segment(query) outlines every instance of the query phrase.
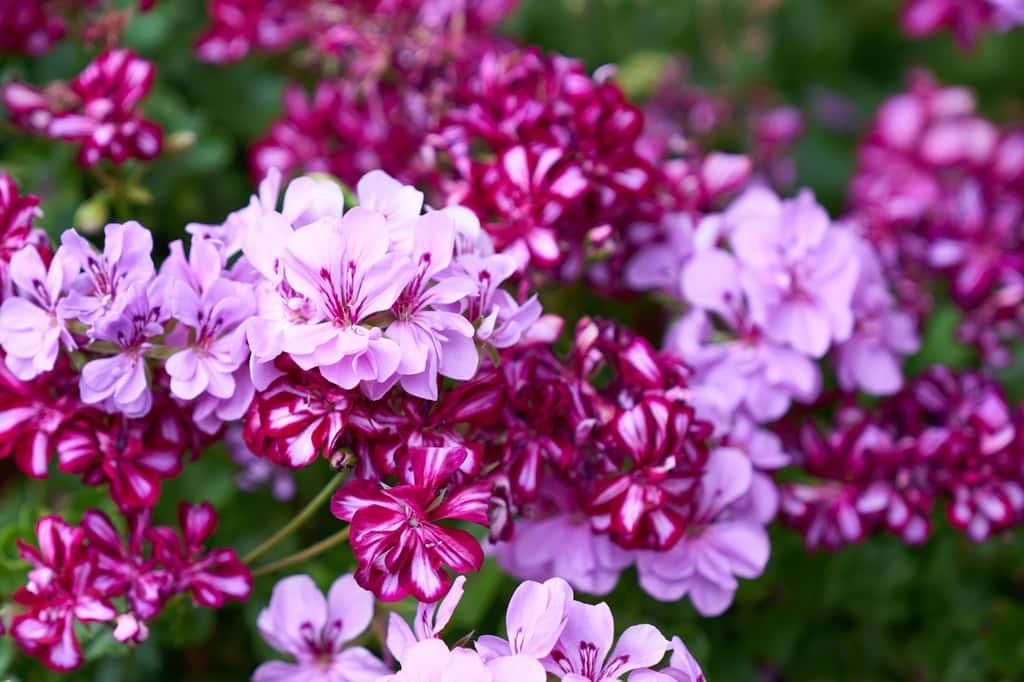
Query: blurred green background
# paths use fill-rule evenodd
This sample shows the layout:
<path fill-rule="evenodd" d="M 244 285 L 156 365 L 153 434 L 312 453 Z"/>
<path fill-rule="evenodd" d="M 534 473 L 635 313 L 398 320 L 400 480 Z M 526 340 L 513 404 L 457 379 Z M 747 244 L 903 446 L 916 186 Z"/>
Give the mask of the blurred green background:
<path fill-rule="evenodd" d="M 1024 681 L 1024 546 L 1011 534 L 977 547 L 951 531 L 939 531 L 924 548 L 908 549 L 893 538 L 879 537 L 839 554 L 807 554 L 794 532 L 776 528 L 768 573 L 758 581 L 743 581 L 733 608 L 717 619 L 700 619 L 687 602 L 663 605 L 642 594 L 629 571 L 609 599 L 620 627 L 647 621 L 686 640 L 712 682 L 879 682 L 889 680 L 968 682 Z M 584 59 L 591 68 L 611 61 L 620 65 L 619 80 L 638 101 L 650 94 L 667 60 L 682 54 L 691 64 L 691 82 L 739 101 L 762 99 L 803 109 L 810 129 L 795 150 L 799 184 L 812 187 L 835 214 L 841 212 L 858 136 L 880 100 L 901 89 L 908 69 L 925 66 L 944 82 L 968 85 L 977 92 L 983 112 L 998 122 L 1024 121 L 1024 32 L 986 36 L 974 53 L 964 54 L 945 33 L 918 43 L 904 38 L 898 29 L 899 0 L 526 0 L 503 29 L 511 38 Z M 158 66 L 158 82 L 145 107 L 169 134 L 194 132 L 197 143 L 183 153 L 150 166 L 139 183 L 146 191 L 132 207 L 104 202 L 98 181 L 75 167 L 72 148 L 30 138 L 0 127 L 0 168 L 12 172 L 25 190 L 43 196 L 44 225 L 53 235 L 82 220 L 137 218 L 167 240 L 181 236 L 185 222 L 218 222 L 252 193 L 245 148 L 277 116 L 284 79 L 279 59 L 257 55 L 228 68 L 200 64 L 191 58 L 191 43 L 205 19 L 201 0 L 166 0 L 130 26 L 126 42 Z M 105 631 L 82 634 L 90 664 L 67 679 L 109 682 L 184 680 L 199 682 L 246 679 L 257 663 L 272 656 L 255 631 L 255 617 L 267 599 L 274 580 L 263 577 L 248 605 L 228 607 L 218 614 L 184 609 L 163 615 L 147 644 L 129 652 L 117 645 Z M 233 481 L 234 464 L 216 447 L 167 486 L 157 517 L 172 524 L 176 499 L 209 500 L 222 512 L 218 540 L 246 551 L 287 520 L 329 475 L 325 465 L 300 472 L 298 500 L 287 504 L 239 491 Z M 57 509 L 75 521 L 86 507 L 106 504 L 102 490 L 78 488 L 77 479 L 56 473 L 46 482 L 27 482 L 6 462 L 0 462 L 0 594 L 7 595 L 24 581 L 25 565 L 15 559 L 14 537 L 29 537 L 36 517 Z M 515 585 L 489 562 L 482 574 L 470 577 L 466 595 L 448 634 L 500 632 L 507 600 Z M 16 79 L 39 83 L 76 74 L 89 57 L 66 42 L 40 60 L 0 58 L 0 82 Z M 911 363 L 916 370 L 942 360 L 961 365 L 971 359 L 951 342 L 952 321 L 945 312 L 932 322 L 925 352 Z M 0 679 L 49 680 L 56 676 L 13 651 L 9 637 L 0 639 Z M 337 529 L 327 510 L 275 552 L 277 557 L 312 543 Z M 307 570 L 326 588 L 337 574 L 354 566 L 350 555 L 340 550 L 309 563 Z M 824 123 L 821 110 L 837 102 L 850 114 L 852 127 L 839 130 Z M 1024 370 L 1005 374 L 1018 398 L 1024 385 Z M 744 140 L 725 137 L 720 148 L 741 150 Z M 625 307 L 608 306 L 602 314 L 636 315 Z"/>

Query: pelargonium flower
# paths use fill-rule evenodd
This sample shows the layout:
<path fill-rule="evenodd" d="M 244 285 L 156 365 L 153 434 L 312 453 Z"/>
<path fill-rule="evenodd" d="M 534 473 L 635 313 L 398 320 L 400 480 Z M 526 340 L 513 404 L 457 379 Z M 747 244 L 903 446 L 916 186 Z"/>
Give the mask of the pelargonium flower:
<path fill-rule="evenodd" d="M 473 484 L 454 489 L 442 498 L 438 498 L 437 489 L 449 483 L 467 457 L 466 449 L 453 447 L 409 447 L 410 465 L 406 484 L 387 488 L 373 481 L 354 480 L 347 483 L 333 495 L 331 505 L 332 514 L 351 523 L 350 542 L 359 564 L 356 578 L 360 585 L 371 590 L 382 600 L 395 601 L 411 594 L 423 601 L 437 601 L 448 589 L 452 579 L 441 567 L 446 566 L 460 574 L 479 570 L 484 558 L 479 542 L 465 530 L 443 527 L 436 522 L 447 519 L 458 519 L 484 525 L 488 523 L 486 507 L 490 493 L 489 486 Z"/>
<path fill-rule="evenodd" d="M 112 500 L 123 510 L 154 506 L 159 498 L 162 479 L 176 476 L 181 470 L 181 458 L 188 445 L 186 430 L 172 406 L 165 400 L 144 419 L 130 419 L 122 414 L 108 416 L 94 409 L 84 409 L 63 425 L 57 435 L 56 446 L 60 471 L 81 475 L 88 486 L 109 483 Z"/>
<path fill-rule="evenodd" d="M 101 405 L 106 412 L 119 412 L 130 418 L 144 417 L 154 403 L 148 380 L 145 353 L 153 346 L 147 341 L 164 333 L 164 323 L 170 316 L 170 309 L 162 302 L 164 282 L 154 281 L 147 287 L 136 285 L 122 292 L 117 310 L 94 325 L 91 331 L 94 340 L 110 342 L 116 345 L 120 352 L 113 356 L 94 359 L 83 365 L 79 390 L 83 403 Z"/>
<path fill-rule="evenodd" d="M 947 28 L 953 32 L 959 44 L 965 48 L 973 47 L 982 31 L 989 28 L 1005 32 L 1015 26 L 1024 25 L 1024 4 L 1017 0 L 907 0 L 902 16 L 902 29 L 911 37 L 922 38 L 943 28 Z"/>
<path fill-rule="evenodd" d="M 4 362 L 15 376 L 26 381 L 54 368 L 61 344 L 72 351 L 77 345 L 65 325 L 65 318 L 60 310 L 59 303 L 68 290 L 78 269 L 77 263 L 60 251 L 46 264 L 35 246 L 24 247 L 11 257 L 10 275 L 15 287 L 15 295 L 7 298 L 0 305 L 0 345 L 5 353 Z"/>
<path fill-rule="evenodd" d="M 60 15 L 50 12 L 43 2 L 26 3 L 21 0 L 3 0 L 0 4 L 0 51 L 21 53 L 36 56 L 46 53 L 54 43 L 63 38 L 66 33 L 66 25 Z"/>
<path fill-rule="evenodd" d="M 770 550 L 767 533 L 760 520 L 744 518 L 731 513 L 729 507 L 750 489 L 752 477 L 751 464 L 744 454 L 735 449 L 721 448 L 712 452 L 683 538 L 673 548 L 659 552 L 647 550 L 638 554 L 637 565 L 640 583 L 648 593 L 663 601 L 675 601 L 688 594 L 697 611 L 706 616 L 720 615 L 730 605 L 738 584 L 735 577 L 755 578 L 763 572 Z"/>
<path fill-rule="evenodd" d="M 27 611 L 16 616 L 11 625 L 11 635 L 26 653 L 37 657 L 48 667 L 57 672 L 66 672 L 79 666 L 84 659 L 75 631 L 75 622 L 100 622 L 113 620 L 117 614 L 112 605 L 94 584 L 96 565 L 84 546 L 85 534 L 81 529 L 71 527 L 59 516 L 46 516 L 36 524 L 39 550 L 18 540 L 20 556 L 33 565 L 28 585 L 17 590 L 12 598 Z"/>
<path fill-rule="evenodd" d="M 216 529 L 218 521 L 216 513 L 209 503 L 194 505 L 182 502 L 177 510 L 180 533 L 169 527 L 154 527 L 147 530 L 146 534 L 153 546 L 154 557 L 175 576 L 174 593 L 190 592 L 196 604 L 213 609 L 221 608 L 227 600 L 243 601 L 249 597 L 253 586 L 252 576 L 248 567 L 237 556 L 235 550 L 223 548 L 208 549 L 204 546 Z"/>
<path fill-rule="evenodd" d="M 42 213 L 39 208 L 40 198 L 34 195 L 19 195 L 18 188 L 11 176 L 5 172 L 0 172 L 0 302 L 11 295 L 13 287 L 10 274 L 10 264 L 12 256 L 29 242 L 33 232 L 32 221 Z"/>
<path fill-rule="evenodd" d="M 64 316 L 91 325 L 108 313 L 119 309 L 119 295 L 123 294 L 134 285 L 148 285 L 155 271 L 151 255 L 153 241 L 151 232 L 133 220 L 123 224 L 108 224 L 104 230 L 104 248 L 102 254 L 75 230 L 66 230 L 61 236 L 61 248 L 82 270 L 70 285 L 71 290 L 61 304 L 61 311 Z"/>
<path fill-rule="evenodd" d="M 5 86 L 5 102 L 11 110 L 16 122 L 31 131 L 42 133 L 49 137 L 82 143 L 77 157 L 81 165 L 91 167 L 105 157 L 118 165 L 131 158 L 149 160 L 159 155 L 162 147 L 162 131 L 156 124 L 140 116 L 137 106 L 151 88 L 155 71 L 152 64 L 140 58 L 130 50 L 115 48 L 106 51 L 89 64 L 69 85 L 70 102 L 51 101 L 42 93 L 21 83 L 12 83 Z"/>
<path fill-rule="evenodd" d="M 252 677 L 253 682 L 273 682 L 281 680 L 302 679 L 311 682 L 334 682 L 339 679 L 355 682 L 377 680 L 391 671 L 364 647 L 346 647 L 368 628 L 373 618 L 373 595 L 359 587 L 352 575 L 346 574 L 335 580 L 325 598 L 309 576 L 298 575 L 285 578 L 275 585 L 269 606 L 261 611 L 257 622 L 261 635 L 274 649 L 295 657 L 295 664 L 276 661 L 264 663 L 255 670 Z"/>
<path fill-rule="evenodd" d="M 615 682 L 628 672 L 650 668 L 664 658 L 669 643 L 652 625 L 633 625 L 623 632 L 614 648 L 614 620 L 610 608 L 604 603 L 593 605 L 572 601 L 568 606 L 566 614 L 567 622 L 549 657 L 544 660 L 546 670 L 561 680 L 572 682 Z"/>
<path fill-rule="evenodd" d="M 80 407 L 75 390 L 77 377 L 66 364 L 58 364 L 54 371 L 27 383 L 17 379 L 6 366 L 0 355 L 0 459 L 12 456 L 19 469 L 27 475 L 36 478 L 46 477 L 54 446 L 54 438 L 64 423 Z"/>
<path fill-rule="evenodd" d="M 573 601 L 572 589 L 566 581 L 560 578 L 553 578 L 541 583 L 525 581 L 516 589 L 508 604 L 506 616 L 506 629 L 508 640 L 488 635 L 480 636 L 475 643 L 476 648 L 486 662 L 499 661 L 503 659 L 526 658 L 541 660 L 549 655 L 557 643 L 568 622 L 568 611 Z"/>

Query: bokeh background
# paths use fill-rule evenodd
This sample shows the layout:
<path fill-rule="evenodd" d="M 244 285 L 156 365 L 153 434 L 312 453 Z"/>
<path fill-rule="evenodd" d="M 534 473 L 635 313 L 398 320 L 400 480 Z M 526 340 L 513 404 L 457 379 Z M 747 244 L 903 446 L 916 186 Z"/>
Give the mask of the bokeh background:
<path fill-rule="evenodd" d="M 615 62 L 623 88 L 638 102 L 650 96 L 671 63 L 679 77 L 739 107 L 789 105 L 802 109 L 808 129 L 794 149 L 797 184 L 811 187 L 836 216 L 841 212 L 857 143 L 879 101 L 902 89 L 909 69 L 927 67 L 941 82 L 972 87 L 986 116 L 1000 123 L 1024 121 L 1024 32 L 987 36 L 967 54 L 945 34 L 914 42 L 899 32 L 900 0 L 524 0 L 501 30 L 515 40 L 583 59 L 590 68 Z M 927 546 L 909 549 L 894 537 L 878 537 L 837 554 L 807 554 L 797 533 L 776 527 L 766 576 L 742 583 L 733 608 L 716 619 L 701 619 L 687 602 L 662 605 L 644 594 L 629 571 L 608 599 L 620 626 L 646 621 L 684 637 L 712 682 L 943 681 L 956 682 L 1024 680 L 1024 544 L 1015 536 L 999 536 L 978 547 L 941 524 Z M 158 66 L 157 84 L 145 103 L 146 113 L 172 135 L 195 136 L 195 143 L 179 154 L 148 166 L 138 185 L 146 191 L 130 206 L 104 199 L 97 179 L 75 166 L 72 147 L 28 137 L 2 123 L 0 130 L 0 167 L 43 200 L 43 224 L 53 236 L 69 226 L 136 218 L 167 242 L 182 235 L 185 222 L 219 222 L 253 191 L 245 150 L 279 114 L 285 79 L 312 77 L 272 57 L 257 54 L 227 68 L 196 62 L 191 47 L 206 19 L 203 0 L 166 0 L 131 24 L 124 42 Z M 185 608 L 163 615 L 148 642 L 127 654 L 107 635 L 92 637 L 85 651 L 91 663 L 67 679 L 105 682 L 242 680 L 271 653 L 255 631 L 255 620 L 274 582 L 263 578 L 249 603 L 215 613 Z M 245 551 L 287 520 L 321 485 L 319 470 L 298 473 L 299 495 L 291 504 L 241 492 L 234 483 L 235 466 L 224 451 L 215 448 L 168 486 L 156 516 L 170 522 L 175 499 L 210 500 L 221 512 L 220 538 Z M 88 506 L 103 506 L 103 489 L 80 490 L 76 479 L 56 472 L 48 481 L 28 484 L 8 461 L 0 462 L 0 595 L 8 595 L 24 581 L 24 564 L 17 560 L 14 538 L 29 535 L 35 520 L 49 509 L 62 508 L 74 519 Z M 472 576 L 449 633 L 501 631 L 506 601 L 516 584 L 489 561 L 481 575 Z M 43 82 L 75 74 L 89 59 L 74 42 L 65 41 L 43 58 L 0 58 L 0 81 Z M 952 342 L 955 312 L 939 309 L 927 328 L 923 353 L 910 361 L 910 374 L 936 361 L 961 367 L 970 352 Z M 0 679 L 49 680 L 56 676 L 16 653 L 9 638 L 0 638 Z M 644 307 L 602 303 L 600 310 L 656 334 L 663 323 Z M 323 585 L 355 564 L 343 549 L 312 561 L 306 569 Z M 326 509 L 278 552 L 310 545 L 337 527 Z M 715 133 L 714 148 L 739 151 L 747 147 L 745 127 Z M 1002 377 L 1015 400 L 1024 397 L 1024 368 L 1011 366 Z M 583 310 L 597 302 L 577 291 L 553 294 Z"/>

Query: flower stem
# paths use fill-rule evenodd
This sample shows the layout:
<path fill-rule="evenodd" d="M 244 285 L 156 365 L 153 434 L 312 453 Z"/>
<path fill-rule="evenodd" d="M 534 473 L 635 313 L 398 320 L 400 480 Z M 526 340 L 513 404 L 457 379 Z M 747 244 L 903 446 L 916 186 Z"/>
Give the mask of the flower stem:
<path fill-rule="evenodd" d="M 340 485 L 344 478 L 344 472 L 335 475 L 317 495 L 294 517 L 283 527 L 244 557 L 243 561 L 247 564 L 251 564 L 257 559 L 265 554 L 310 518 L 330 497 L 336 488 Z"/>
<path fill-rule="evenodd" d="M 349 529 L 347 525 L 344 529 L 299 552 L 255 569 L 251 572 L 254 578 L 270 574 L 312 558 L 330 549 L 347 541 L 349 534 Z"/>

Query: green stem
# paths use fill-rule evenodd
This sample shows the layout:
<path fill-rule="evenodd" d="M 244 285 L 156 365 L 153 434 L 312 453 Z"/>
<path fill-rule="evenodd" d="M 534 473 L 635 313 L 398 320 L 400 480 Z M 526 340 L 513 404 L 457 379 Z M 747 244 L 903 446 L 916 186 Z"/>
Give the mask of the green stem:
<path fill-rule="evenodd" d="M 256 548 L 247 554 L 243 560 L 246 564 L 251 564 L 257 559 L 269 551 L 281 541 L 309 519 L 330 497 L 336 488 L 340 485 L 344 478 L 344 474 L 340 473 L 335 475 L 317 495 L 294 517 L 283 527 Z"/>
<path fill-rule="evenodd" d="M 344 529 L 301 551 L 266 565 L 259 567 L 252 571 L 253 578 L 271 574 L 314 557 L 330 549 L 347 541 L 349 534 L 349 529 L 347 525 Z"/>

